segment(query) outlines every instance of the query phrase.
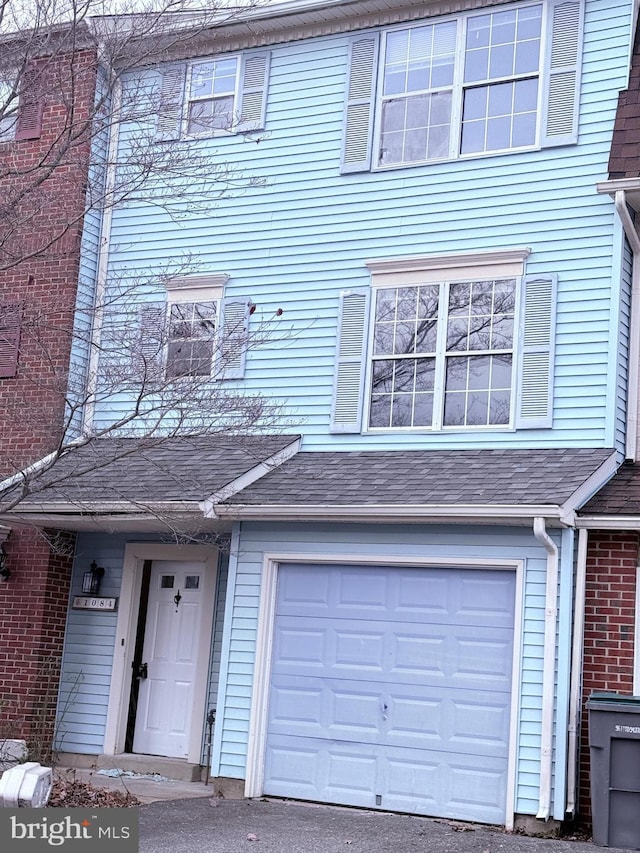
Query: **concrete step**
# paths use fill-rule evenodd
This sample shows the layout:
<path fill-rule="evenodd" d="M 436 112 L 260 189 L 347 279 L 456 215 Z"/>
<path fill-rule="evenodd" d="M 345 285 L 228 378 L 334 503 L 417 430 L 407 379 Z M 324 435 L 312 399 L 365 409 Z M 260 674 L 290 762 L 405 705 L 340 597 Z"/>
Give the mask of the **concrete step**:
<path fill-rule="evenodd" d="M 116 769 L 133 772 L 139 774 L 159 774 L 169 779 L 190 782 L 201 780 L 201 769 L 200 765 L 189 764 L 186 760 L 156 756 L 123 753 L 115 756 L 102 754 L 96 757 L 95 768 L 107 770 Z"/>

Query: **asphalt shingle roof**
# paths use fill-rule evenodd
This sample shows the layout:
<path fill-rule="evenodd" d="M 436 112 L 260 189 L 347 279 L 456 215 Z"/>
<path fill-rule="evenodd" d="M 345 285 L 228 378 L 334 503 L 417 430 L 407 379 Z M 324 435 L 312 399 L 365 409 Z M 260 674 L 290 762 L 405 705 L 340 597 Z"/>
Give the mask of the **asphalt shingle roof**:
<path fill-rule="evenodd" d="M 606 449 L 551 449 L 545 450 L 389 451 L 379 452 L 301 452 L 224 502 L 229 505 L 394 505 L 474 504 L 521 505 L 543 504 L 562 505 L 613 453 Z"/>
<path fill-rule="evenodd" d="M 398 505 L 562 505 L 613 453 L 606 449 L 312 452 L 300 452 L 223 502 L 228 505 L 298 505 L 305 506 Z M 100 439 L 63 457 L 44 475 L 35 492 L 24 499 L 22 505 L 61 502 L 81 507 L 84 503 L 124 501 L 146 505 L 166 501 L 202 501 L 295 441 L 299 436 L 219 436 L 162 440 Z M 640 481 L 636 493 L 640 501 Z"/>
<path fill-rule="evenodd" d="M 596 514 L 613 515 L 640 515 L 640 464 L 628 462 L 623 464 L 615 475 L 581 510 L 581 514 L 592 515 Z"/>
<path fill-rule="evenodd" d="M 80 505 L 87 501 L 128 501 L 147 504 L 158 501 L 200 501 L 295 441 L 299 436 L 243 436 L 215 435 L 204 437 L 186 437 L 167 439 L 99 439 L 62 457 L 35 485 L 35 491 L 23 500 L 23 504 L 59 501 Z"/>
<path fill-rule="evenodd" d="M 619 95 L 609 160 L 609 178 L 614 179 L 640 177 L 640 39 L 637 39 L 634 49 L 628 89 L 621 91 Z"/>

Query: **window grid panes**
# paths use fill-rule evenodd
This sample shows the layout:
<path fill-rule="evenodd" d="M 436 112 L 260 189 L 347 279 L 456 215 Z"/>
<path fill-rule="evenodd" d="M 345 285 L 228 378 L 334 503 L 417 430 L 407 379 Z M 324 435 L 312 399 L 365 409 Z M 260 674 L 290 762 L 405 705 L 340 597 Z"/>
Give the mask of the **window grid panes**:
<path fill-rule="evenodd" d="M 212 302 L 180 302 L 171 304 L 169 308 L 169 335 L 167 359 L 167 375 L 171 377 L 190 376 L 202 376 L 211 375 L 216 331 L 217 303 Z"/>
<path fill-rule="evenodd" d="M 16 121 L 17 117 L 16 112 L 16 103 L 15 99 L 12 95 L 13 90 L 12 86 L 9 82 L 0 79 L 0 142 L 11 140 L 14 138 Z"/>
<path fill-rule="evenodd" d="M 542 3 L 517 9 L 508 9 L 480 15 L 467 15 L 455 20 L 391 31 L 386 34 L 382 61 L 378 143 L 378 166 L 385 166 L 404 163 L 425 162 L 462 155 L 535 146 L 537 138 Z"/>
<path fill-rule="evenodd" d="M 513 346 L 515 311 L 515 279 L 496 281 L 485 281 L 450 285 L 448 301 L 445 372 L 444 426 L 477 426 L 508 425 L 510 420 Z"/>
<path fill-rule="evenodd" d="M 187 118 L 187 133 L 191 135 L 209 134 L 213 131 L 231 130 L 235 116 L 236 94 L 239 63 L 238 57 L 229 57 L 217 60 L 210 60 L 192 64 L 190 73 Z"/>
<path fill-rule="evenodd" d="M 517 281 L 513 279 L 432 284 L 376 289 L 373 341 L 369 427 L 374 429 L 508 426 L 511 418 L 513 345 Z"/>
<path fill-rule="evenodd" d="M 380 142 L 380 164 L 387 164 L 446 158 L 449 154 L 452 97 L 451 92 L 454 75 L 457 22 L 451 21 L 443 23 L 418 27 L 387 33 L 383 77 L 382 112 Z"/>

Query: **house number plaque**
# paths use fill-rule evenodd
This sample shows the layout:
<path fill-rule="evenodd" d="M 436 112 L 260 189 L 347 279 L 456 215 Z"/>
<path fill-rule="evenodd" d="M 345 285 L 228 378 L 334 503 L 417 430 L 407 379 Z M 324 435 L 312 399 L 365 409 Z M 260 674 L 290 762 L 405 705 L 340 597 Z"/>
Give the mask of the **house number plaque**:
<path fill-rule="evenodd" d="M 73 609 L 78 609 L 104 611 L 116 611 L 118 598 L 114 597 L 86 596 L 82 595 L 73 597 L 72 606 Z"/>

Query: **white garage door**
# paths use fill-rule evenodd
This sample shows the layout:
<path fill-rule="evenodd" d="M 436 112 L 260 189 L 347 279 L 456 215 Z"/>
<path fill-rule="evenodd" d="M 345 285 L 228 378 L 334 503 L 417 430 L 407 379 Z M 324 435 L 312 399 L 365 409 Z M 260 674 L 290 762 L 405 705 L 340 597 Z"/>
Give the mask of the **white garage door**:
<path fill-rule="evenodd" d="M 265 794 L 493 823 L 505 821 L 513 646 L 515 572 L 501 570 L 293 565 L 282 566 L 279 572 L 265 768 Z"/>

